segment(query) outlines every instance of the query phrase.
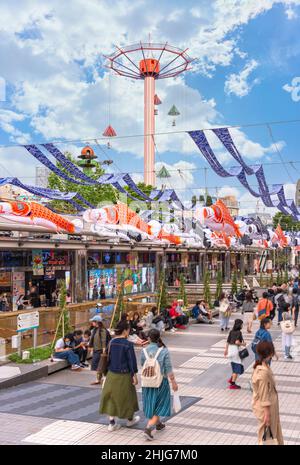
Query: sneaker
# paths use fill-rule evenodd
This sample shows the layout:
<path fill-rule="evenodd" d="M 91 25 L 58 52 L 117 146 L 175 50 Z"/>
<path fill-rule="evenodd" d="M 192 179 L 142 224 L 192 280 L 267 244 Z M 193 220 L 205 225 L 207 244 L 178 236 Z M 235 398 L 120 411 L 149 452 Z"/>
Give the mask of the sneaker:
<path fill-rule="evenodd" d="M 77 370 L 81 368 L 81 366 L 79 365 L 72 365 L 71 370 Z"/>
<path fill-rule="evenodd" d="M 117 423 L 112 424 L 110 423 L 108 427 L 108 431 L 111 432 L 118 430 L 121 428 L 121 425 Z"/>
<path fill-rule="evenodd" d="M 161 422 L 156 425 L 156 430 L 159 431 L 163 430 L 166 426 L 166 425 Z"/>
<path fill-rule="evenodd" d="M 286 358 L 291 359 L 292 359 L 294 358 L 290 355 Z"/>
<path fill-rule="evenodd" d="M 80 367 L 82 368 L 86 368 L 90 366 L 86 363 L 80 363 Z"/>
<path fill-rule="evenodd" d="M 172 333 L 176 332 L 176 330 L 177 329 L 173 328 L 170 330 Z"/>
<path fill-rule="evenodd" d="M 236 390 L 241 389 L 241 386 L 235 384 L 231 384 L 229 387 L 229 389 Z"/>
<path fill-rule="evenodd" d="M 145 428 L 145 430 L 143 432 L 144 437 L 149 441 L 150 441 L 154 440 L 154 436 L 152 434 L 150 429 L 149 428 Z"/>
<path fill-rule="evenodd" d="M 135 416 L 132 420 L 128 420 L 126 424 L 127 427 L 131 427 L 138 423 L 140 420 L 140 416 Z"/>

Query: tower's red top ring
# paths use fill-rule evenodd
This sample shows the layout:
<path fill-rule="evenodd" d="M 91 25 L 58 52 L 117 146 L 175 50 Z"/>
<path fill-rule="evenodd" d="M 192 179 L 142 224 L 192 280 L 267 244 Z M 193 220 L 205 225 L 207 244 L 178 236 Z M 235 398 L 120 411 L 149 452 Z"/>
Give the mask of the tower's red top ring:
<path fill-rule="evenodd" d="M 109 62 L 107 66 L 119 75 L 136 79 L 143 79 L 147 76 L 151 76 L 157 79 L 161 79 L 175 77 L 183 72 L 188 70 L 190 64 L 193 60 L 186 54 L 187 50 L 182 50 L 172 46 L 167 43 L 163 44 L 151 43 L 141 43 L 135 44 L 121 48 L 117 47 L 115 53 L 107 57 Z"/>

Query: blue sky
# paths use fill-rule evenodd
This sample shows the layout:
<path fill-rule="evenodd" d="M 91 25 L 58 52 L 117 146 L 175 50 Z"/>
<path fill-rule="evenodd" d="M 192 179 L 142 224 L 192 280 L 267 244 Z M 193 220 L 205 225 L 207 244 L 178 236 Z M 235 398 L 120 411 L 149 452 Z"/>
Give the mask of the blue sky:
<path fill-rule="evenodd" d="M 160 1 L 160 8 L 153 11 L 153 3 L 148 1 L 93 1 L 73 0 L 71 10 L 65 2 L 24 0 L 21 10 L 17 0 L 7 1 L 0 4 L 0 76 L 6 81 L 6 100 L 0 101 L 0 145 L 10 145 L 0 149 L 1 176 L 13 175 L 28 183 L 34 183 L 35 163 L 19 144 L 56 140 L 83 141 L 58 144 L 61 150 L 71 150 L 76 156 L 86 140 L 99 138 L 108 123 L 108 100 L 111 102 L 111 122 L 120 136 L 143 133 L 143 82 L 112 76 L 110 94 L 108 72 L 103 66 L 102 55 L 114 52 L 114 44 L 125 45 L 148 39 L 149 32 L 154 42 L 167 42 L 181 48 L 189 47 L 190 55 L 197 58 L 191 71 L 174 80 L 161 80 L 156 83 L 156 90 L 163 102 L 156 120 L 158 132 L 168 132 L 172 134 L 156 137 L 157 153 L 157 170 L 163 163 L 171 171 L 170 186 L 175 187 L 182 198 L 188 200 L 194 193 L 199 195 L 204 187 L 204 167 L 208 166 L 187 135 L 171 132 L 230 125 L 244 125 L 262 122 L 299 119 L 299 103 L 296 90 L 292 92 L 292 80 L 299 75 L 300 41 L 299 35 L 300 1 L 255 0 L 175 1 Z M 284 183 L 287 197 L 292 198 L 300 170 L 300 164 L 283 166 L 265 125 L 253 127 L 241 127 L 232 131 L 236 144 L 248 163 L 279 163 L 265 166 L 265 172 L 269 183 Z M 143 137 L 113 140 L 112 150 L 94 145 L 99 158 L 112 158 L 114 169 L 132 173 L 136 180 L 142 180 L 143 162 Z M 300 123 L 271 125 L 274 139 L 283 159 L 288 162 L 300 162 L 298 151 Z M 255 210 L 256 202 L 236 181 L 219 178 L 208 168 L 207 173 L 207 185 L 210 193 L 221 195 L 232 193 L 237 196 L 244 211 Z M 235 163 L 208 134 L 223 164 L 230 167 Z M 167 114 L 173 103 L 181 113 L 174 129 Z"/>

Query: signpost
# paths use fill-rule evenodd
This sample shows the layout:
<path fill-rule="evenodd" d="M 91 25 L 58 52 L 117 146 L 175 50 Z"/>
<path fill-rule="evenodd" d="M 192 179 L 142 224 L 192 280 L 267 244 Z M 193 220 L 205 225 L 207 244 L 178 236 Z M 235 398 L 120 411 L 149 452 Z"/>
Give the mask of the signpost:
<path fill-rule="evenodd" d="M 39 313 L 38 311 L 34 311 L 29 313 L 19 314 L 17 318 L 17 331 L 19 335 L 19 343 L 18 352 L 20 356 L 21 354 L 21 333 L 25 331 L 33 329 L 33 345 L 34 349 L 36 349 L 37 343 L 37 329 L 39 326 Z"/>

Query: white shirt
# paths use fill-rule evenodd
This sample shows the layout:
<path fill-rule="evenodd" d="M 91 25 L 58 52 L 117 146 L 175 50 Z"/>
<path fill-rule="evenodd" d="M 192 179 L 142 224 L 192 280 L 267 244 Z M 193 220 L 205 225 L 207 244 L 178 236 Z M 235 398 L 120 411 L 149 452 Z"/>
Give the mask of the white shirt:
<path fill-rule="evenodd" d="M 229 344 L 228 347 L 228 358 L 230 361 L 231 362 L 239 364 L 242 364 L 242 361 L 239 355 L 239 349 L 237 345 L 235 344 Z"/>
<path fill-rule="evenodd" d="M 61 339 L 58 339 L 55 345 L 55 350 L 60 349 L 64 349 L 65 347 L 65 343 L 63 339 L 64 338 L 59 338 Z"/>

